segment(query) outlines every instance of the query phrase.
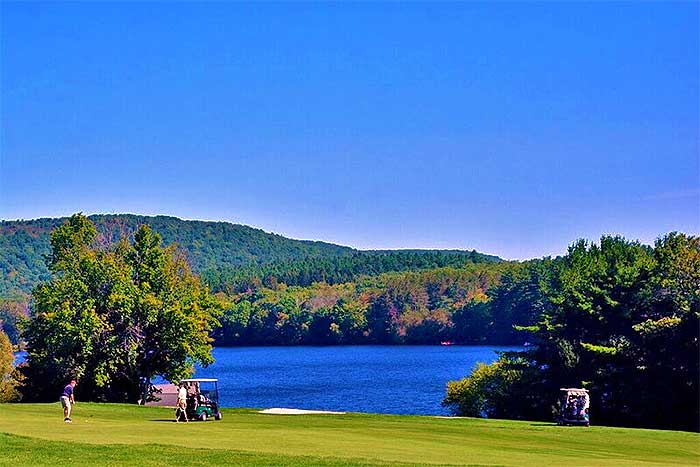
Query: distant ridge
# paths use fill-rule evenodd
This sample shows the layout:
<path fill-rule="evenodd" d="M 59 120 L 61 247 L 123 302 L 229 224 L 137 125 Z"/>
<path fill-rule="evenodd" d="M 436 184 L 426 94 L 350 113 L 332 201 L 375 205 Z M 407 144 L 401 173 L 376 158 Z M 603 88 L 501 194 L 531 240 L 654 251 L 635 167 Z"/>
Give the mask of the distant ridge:
<path fill-rule="evenodd" d="M 433 264 L 424 261 L 416 262 L 414 257 L 430 253 L 437 254 L 441 257 L 453 256 L 448 265 L 461 260 L 460 254 L 472 261 L 500 261 L 499 257 L 459 250 L 381 250 L 363 251 L 322 241 L 296 240 L 244 225 L 218 221 L 183 220 L 172 216 L 148 216 L 129 214 L 96 214 L 88 217 L 96 226 L 102 242 L 109 244 L 124 235 L 132 235 L 140 225 L 148 224 L 162 236 L 164 244 L 176 243 L 185 252 L 194 270 L 210 277 L 216 277 L 218 271 L 232 271 L 245 266 L 248 276 L 258 270 L 269 271 L 266 265 L 287 264 L 303 261 L 325 265 L 324 260 L 334 261 L 338 258 L 351 257 L 356 269 L 365 271 L 369 268 L 357 268 L 358 256 L 362 262 L 365 257 L 389 255 L 399 256 L 399 260 L 382 267 L 406 270 L 421 268 L 421 264 Z M 50 232 L 65 221 L 67 217 L 26 220 L 0 220 L 0 297 L 24 296 L 38 283 L 51 278 L 43 258 L 50 250 L 49 237 Z M 437 266 L 443 266 L 446 261 L 437 261 Z"/>

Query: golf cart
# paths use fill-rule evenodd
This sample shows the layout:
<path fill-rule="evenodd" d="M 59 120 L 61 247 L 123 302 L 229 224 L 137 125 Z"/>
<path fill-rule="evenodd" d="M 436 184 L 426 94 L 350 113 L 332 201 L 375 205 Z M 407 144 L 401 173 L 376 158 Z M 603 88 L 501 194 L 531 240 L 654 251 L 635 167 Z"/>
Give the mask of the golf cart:
<path fill-rule="evenodd" d="M 561 393 L 560 412 L 558 422 L 559 425 L 573 425 L 590 426 L 589 413 L 589 408 L 590 402 L 589 391 L 585 389 L 573 388 L 560 388 Z"/>
<path fill-rule="evenodd" d="M 222 415 L 219 409 L 218 380 L 213 378 L 194 378 L 190 379 L 183 379 L 180 384 L 184 384 L 188 391 L 187 402 L 187 409 L 186 413 L 189 420 L 199 420 L 204 421 L 212 417 L 217 420 L 222 420 Z M 184 420 L 184 416 L 177 410 L 176 415 L 180 420 Z"/>

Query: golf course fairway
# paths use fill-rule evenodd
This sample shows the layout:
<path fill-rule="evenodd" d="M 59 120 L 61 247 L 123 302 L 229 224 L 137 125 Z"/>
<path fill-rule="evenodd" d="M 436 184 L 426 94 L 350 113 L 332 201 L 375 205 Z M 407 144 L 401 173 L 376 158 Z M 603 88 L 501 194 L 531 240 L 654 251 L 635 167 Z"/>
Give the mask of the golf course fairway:
<path fill-rule="evenodd" d="M 335 415 L 276 415 L 260 414 L 250 409 L 224 409 L 222 421 L 173 423 L 173 409 L 115 404 L 79 403 L 74 408 L 72 424 L 63 423 L 60 404 L 0 404 L 0 466 L 26 466 L 202 466 L 206 465 L 263 466 L 394 466 L 424 465 L 605 467 L 610 466 L 698 466 L 700 462 L 700 435 L 686 432 L 617 428 L 593 426 L 589 428 L 561 427 L 547 423 L 498 420 L 357 414 Z"/>

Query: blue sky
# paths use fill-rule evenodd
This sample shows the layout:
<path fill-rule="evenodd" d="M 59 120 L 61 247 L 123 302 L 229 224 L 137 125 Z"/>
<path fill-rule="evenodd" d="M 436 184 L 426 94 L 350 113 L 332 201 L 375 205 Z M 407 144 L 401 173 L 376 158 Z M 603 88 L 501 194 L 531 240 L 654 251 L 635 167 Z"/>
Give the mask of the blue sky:
<path fill-rule="evenodd" d="M 225 220 L 254 226 L 295 238 L 318 239 L 364 248 L 472 248 L 511 259 L 561 254 L 577 238 L 595 239 L 610 232 L 649 243 L 671 230 L 700 233 L 698 2 L 486 3 L 371 4 L 237 3 L 1 3 L 1 46 L 0 219 L 64 216 L 76 212 L 166 214 L 191 219 Z"/>

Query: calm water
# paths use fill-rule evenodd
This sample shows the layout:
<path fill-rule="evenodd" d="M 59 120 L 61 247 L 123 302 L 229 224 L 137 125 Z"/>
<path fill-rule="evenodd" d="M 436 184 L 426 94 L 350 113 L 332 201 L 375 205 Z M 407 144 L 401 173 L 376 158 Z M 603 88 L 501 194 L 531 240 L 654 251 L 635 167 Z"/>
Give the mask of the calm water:
<path fill-rule="evenodd" d="M 220 401 L 222 406 L 261 408 L 280 407 L 360 412 L 431 415 L 449 414 L 440 404 L 445 395 L 446 382 L 467 376 L 477 362 L 491 363 L 497 359 L 496 351 L 520 350 L 520 347 L 468 346 L 339 346 L 335 347 L 250 347 L 216 348 L 212 351 L 216 362 L 206 369 L 198 368 L 194 376 L 219 378 Z M 15 355 L 18 361 L 24 359 L 24 352 Z"/>
<path fill-rule="evenodd" d="M 195 377 L 218 377 L 221 403 L 225 407 L 251 407 L 258 408 L 281 407 L 327 410 L 403 414 L 444 415 L 448 412 L 439 405 L 445 395 L 446 382 L 466 376 L 477 362 L 489 363 L 497 359 L 496 351 L 520 349 L 516 347 L 462 346 L 343 346 L 339 347 L 243 347 L 214 349 L 215 363 L 206 369 L 197 369 Z"/>

